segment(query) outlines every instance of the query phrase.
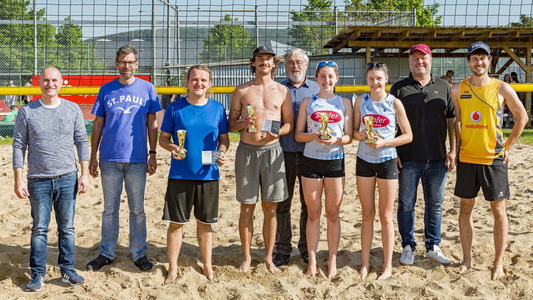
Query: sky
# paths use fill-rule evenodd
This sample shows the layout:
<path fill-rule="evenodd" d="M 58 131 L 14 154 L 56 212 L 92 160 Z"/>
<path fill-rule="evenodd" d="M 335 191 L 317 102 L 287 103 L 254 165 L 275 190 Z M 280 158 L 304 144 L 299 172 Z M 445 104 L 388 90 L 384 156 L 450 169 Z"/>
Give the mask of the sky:
<path fill-rule="evenodd" d="M 37 0 L 37 8 L 46 8 L 48 20 L 63 20 L 65 16 L 70 15 L 75 22 L 82 23 L 84 28 L 84 37 L 92 37 L 141 28 L 149 29 L 151 21 L 151 8 L 152 0 L 97 0 L 93 1 L 79 0 Z M 519 20 L 520 14 L 533 15 L 533 5 L 531 0 L 424 0 L 424 5 L 431 5 L 437 2 L 440 5 L 438 15 L 443 17 L 443 26 L 504 26 Z M 294 10 L 300 10 L 308 1 L 298 0 L 205 0 L 200 1 L 184 0 L 155 0 L 157 20 L 163 22 L 166 17 L 166 2 L 182 10 L 179 18 L 189 20 L 194 19 L 194 15 L 200 15 L 198 19 L 202 18 L 207 19 L 209 15 L 216 19 L 220 17 L 221 12 L 204 12 L 200 14 L 189 11 L 197 9 L 217 11 L 222 10 L 240 10 L 254 10 L 256 5 L 261 13 L 268 14 L 270 20 L 286 22 L 288 20 L 287 11 Z M 237 13 L 233 15 L 241 20 L 253 20 L 253 13 Z M 342 10 L 345 5 L 344 0 L 333 0 L 334 4 Z M 171 12 L 171 22 L 175 21 L 175 14 Z M 189 12 L 182 12 L 188 8 Z M 156 26 L 163 26 L 162 22 Z"/>

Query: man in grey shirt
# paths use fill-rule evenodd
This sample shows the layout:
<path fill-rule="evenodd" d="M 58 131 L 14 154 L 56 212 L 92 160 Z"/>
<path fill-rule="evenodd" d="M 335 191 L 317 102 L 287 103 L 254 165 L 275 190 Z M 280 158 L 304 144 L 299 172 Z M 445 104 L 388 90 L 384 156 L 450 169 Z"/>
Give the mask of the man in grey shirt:
<path fill-rule="evenodd" d="M 63 282 L 79 286 L 85 279 L 74 271 L 74 218 L 76 194 L 86 192 L 89 186 L 88 171 L 89 152 L 87 135 L 82 112 L 78 105 L 58 97 L 62 84 L 61 74 L 57 68 L 49 67 L 42 70 L 39 80 L 42 98 L 25 105 L 21 108 L 15 123 L 12 160 L 15 178 L 14 191 L 18 197 L 24 199 L 29 198 L 33 223 L 32 227 L 30 261 L 31 277 L 25 291 L 41 291 L 46 273 L 47 235 L 51 212 L 53 207 L 57 223 L 59 256 L 58 261 Z M 23 179 L 23 168 L 26 149 L 28 153 L 28 164 L 27 185 Z M 73 149 L 73 143 L 76 147 L 81 169 L 81 173 L 78 180 L 76 160 Z"/>

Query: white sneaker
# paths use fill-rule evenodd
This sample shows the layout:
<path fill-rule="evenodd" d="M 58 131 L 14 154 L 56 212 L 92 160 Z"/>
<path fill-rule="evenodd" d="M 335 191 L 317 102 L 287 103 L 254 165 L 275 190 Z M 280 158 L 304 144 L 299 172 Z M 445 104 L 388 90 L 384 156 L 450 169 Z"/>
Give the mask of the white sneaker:
<path fill-rule="evenodd" d="M 440 263 L 444 265 L 449 265 L 451 262 L 443 253 L 441 249 L 436 245 L 434 245 L 433 248 L 434 249 L 427 252 L 426 251 L 426 256 L 427 258 L 431 258 L 436 260 Z"/>
<path fill-rule="evenodd" d="M 400 264 L 403 265 L 413 265 L 416 253 L 413 251 L 410 245 L 407 245 L 403 248 L 402 253 L 400 259 Z"/>

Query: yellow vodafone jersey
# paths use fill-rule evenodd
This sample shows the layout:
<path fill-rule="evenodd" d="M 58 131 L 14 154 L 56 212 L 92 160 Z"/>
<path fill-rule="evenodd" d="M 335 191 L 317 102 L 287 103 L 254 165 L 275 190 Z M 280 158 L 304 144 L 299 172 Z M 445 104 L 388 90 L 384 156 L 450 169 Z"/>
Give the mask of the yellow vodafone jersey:
<path fill-rule="evenodd" d="M 461 143 L 459 155 L 460 162 L 488 165 L 499 163 L 503 160 L 504 148 L 503 141 L 502 124 L 504 108 L 500 103 L 499 97 L 501 97 L 498 93 L 501 81 L 494 78 L 488 83 L 480 87 L 473 86 L 469 82 L 469 77 L 461 81 L 458 101 L 461 112 L 460 119 L 462 123 L 461 128 Z"/>

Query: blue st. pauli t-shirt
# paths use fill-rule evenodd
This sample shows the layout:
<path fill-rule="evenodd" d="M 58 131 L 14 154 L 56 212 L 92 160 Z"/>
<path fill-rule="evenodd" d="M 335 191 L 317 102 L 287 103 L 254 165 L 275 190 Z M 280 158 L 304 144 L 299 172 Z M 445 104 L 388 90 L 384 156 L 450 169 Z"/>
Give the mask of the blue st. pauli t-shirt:
<path fill-rule="evenodd" d="M 129 85 L 122 84 L 116 79 L 102 86 L 92 111 L 94 115 L 105 118 L 102 133 L 102 137 L 100 145 L 100 160 L 105 161 L 127 163 L 147 162 L 147 118 L 148 114 L 157 113 L 161 108 L 155 88 L 151 83 L 136 77 L 135 81 Z"/>
<path fill-rule="evenodd" d="M 220 180 L 218 164 L 208 165 L 202 165 L 202 151 L 211 151 L 218 150 L 219 135 L 227 133 L 228 129 L 226 113 L 223 105 L 209 98 L 207 103 L 201 106 L 191 105 L 184 97 L 171 103 L 167 108 L 161 128 L 161 131 L 171 134 L 174 143 L 178 145 L 177 131 L 183 129 L 187 130 L 184 147 L 187 151 L 186 156 L 183 160 L 179 160 L 171 158 L 171 165 L 168 178 L 174 179 L 195 180 Z"/>

